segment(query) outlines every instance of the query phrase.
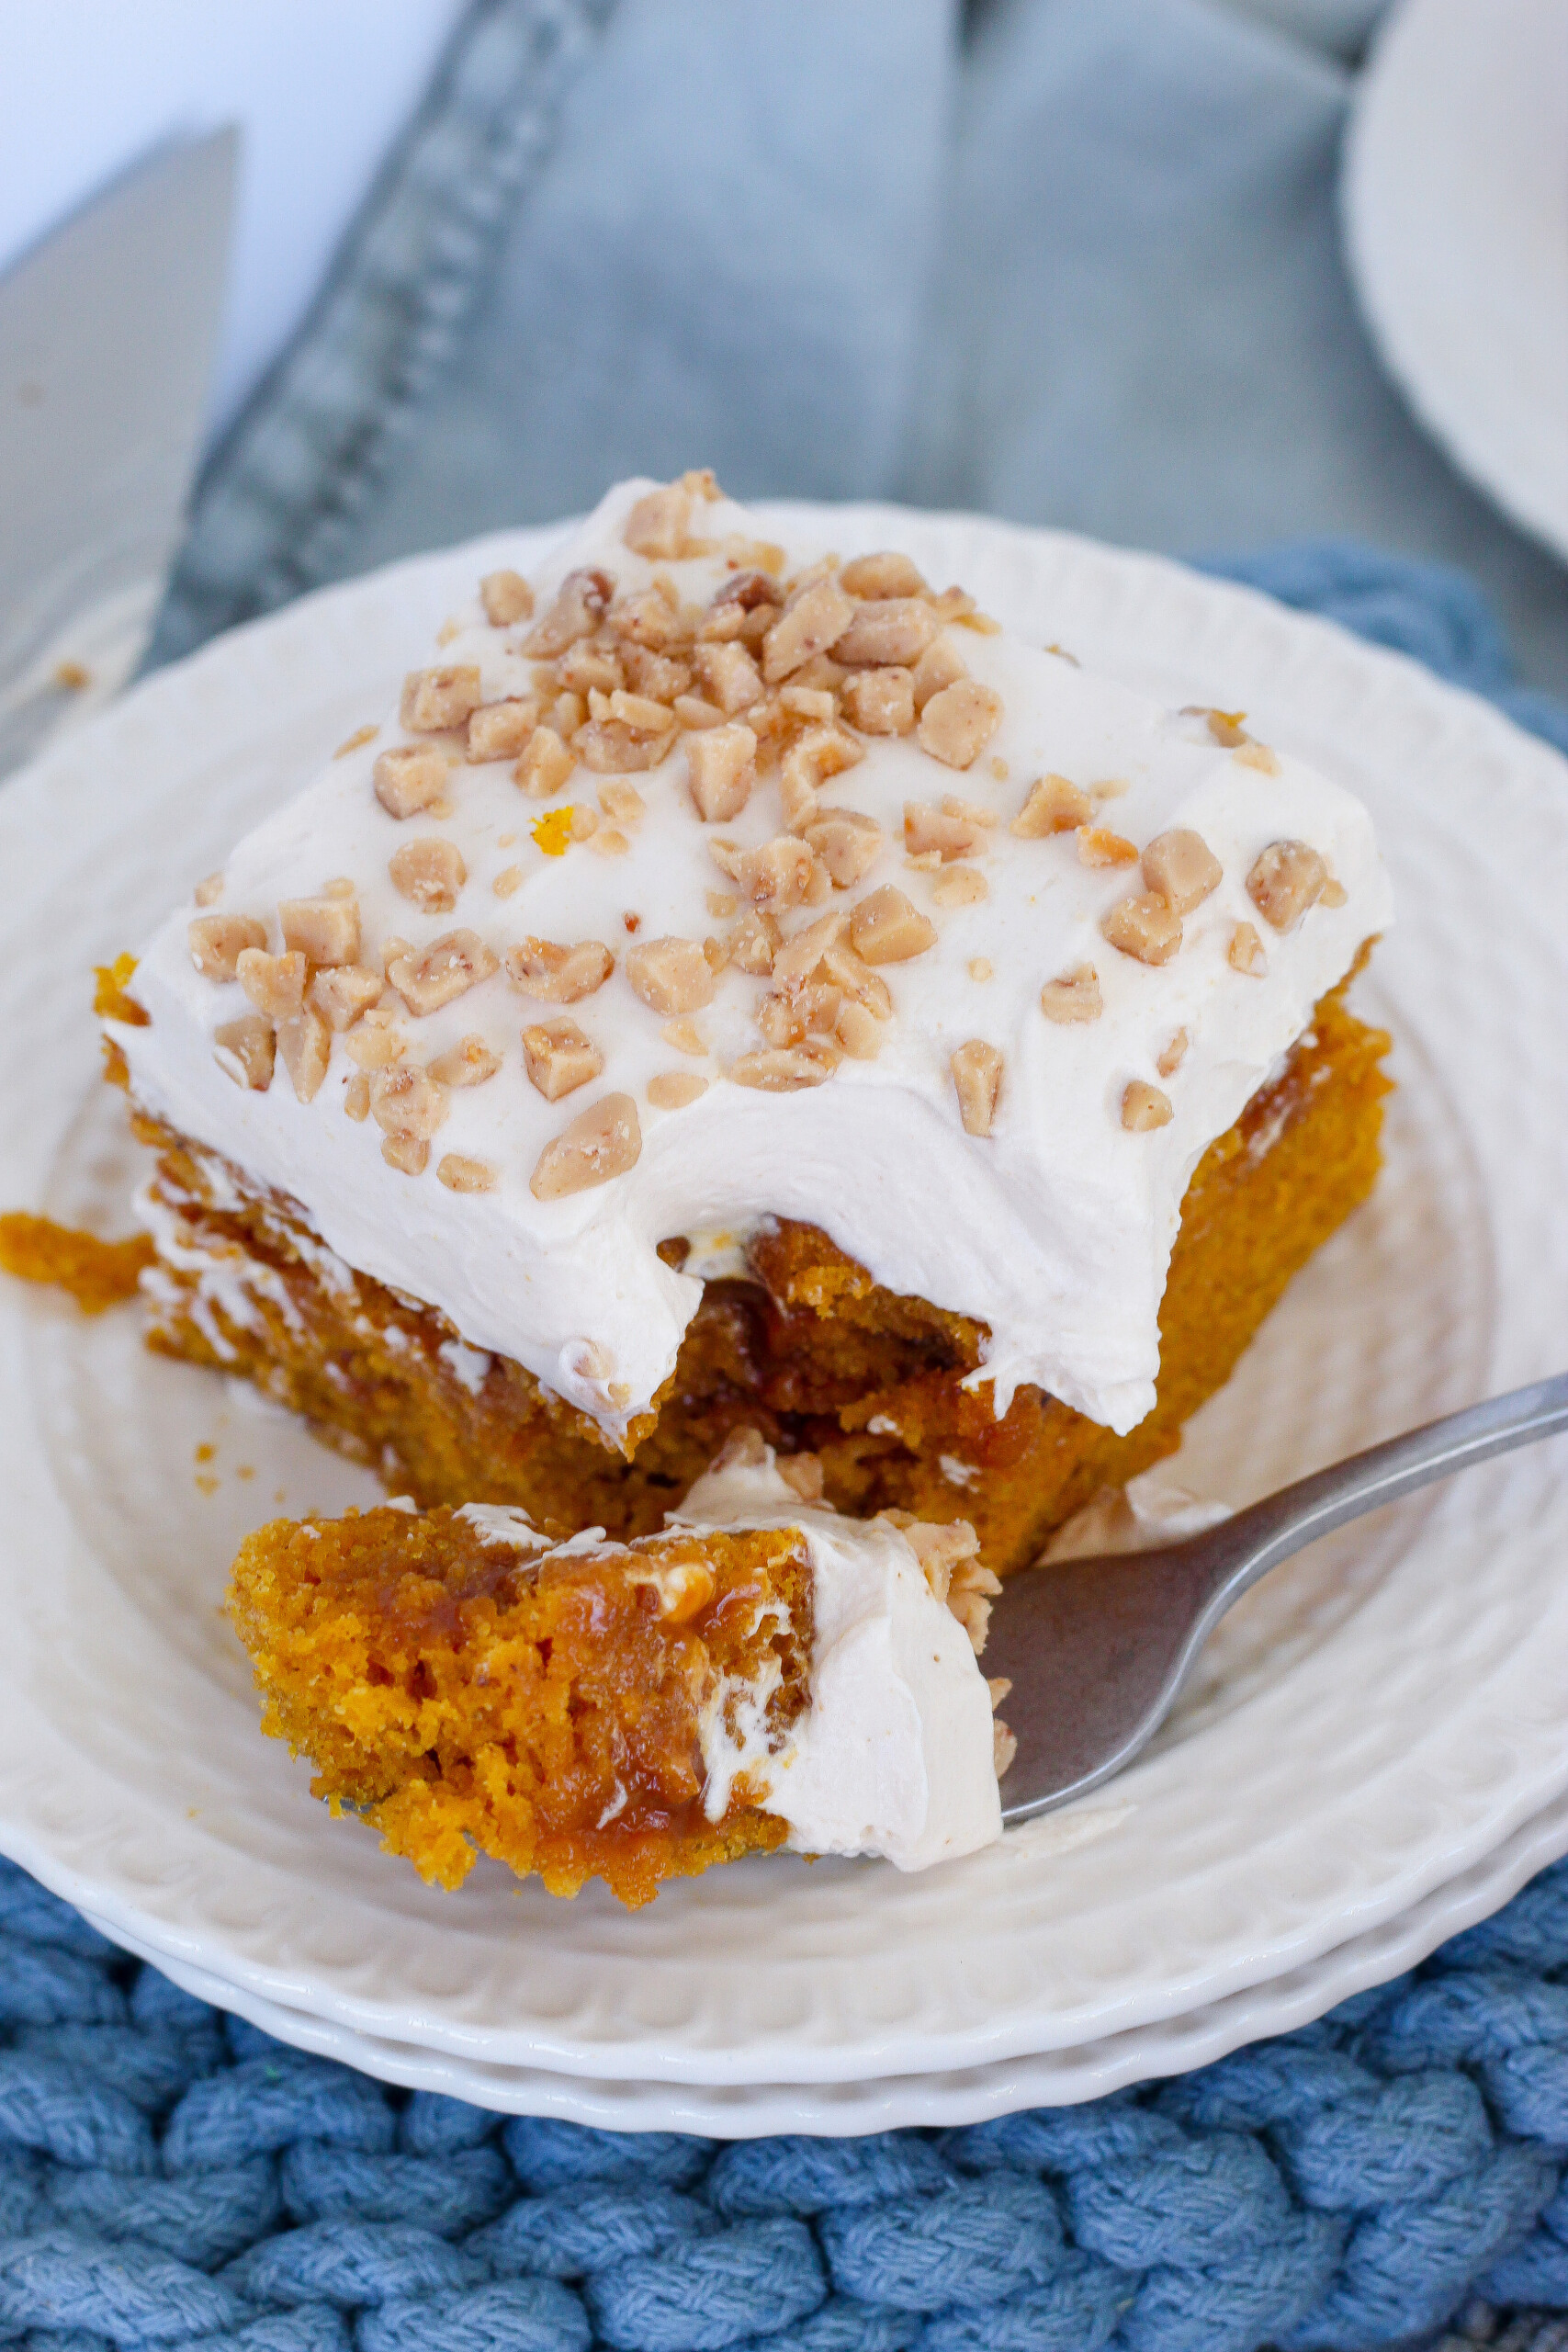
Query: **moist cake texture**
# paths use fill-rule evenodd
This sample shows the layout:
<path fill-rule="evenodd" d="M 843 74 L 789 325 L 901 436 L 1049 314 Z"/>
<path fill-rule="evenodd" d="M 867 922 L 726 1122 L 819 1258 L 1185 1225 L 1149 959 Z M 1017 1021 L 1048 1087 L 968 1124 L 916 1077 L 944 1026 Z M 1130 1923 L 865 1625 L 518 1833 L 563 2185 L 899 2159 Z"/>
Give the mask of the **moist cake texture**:
<path fill-rule="evenodd" d="M 423 1501 L 515 1498 L 630 1532 L 680 1491 L 725 1429 L 744 1419 L 823 1454 L 829 1494 L 854 1510 L 894 1499 L 976 1514 L 986 1482 L 1065 1464 L 1061 1514 L 1118 1466 L 1101 1441 L 1130 1440 L 1134 1468 L 1219 1378 L 1290 1272 L 1364 1192 L 1376 1159 L 1376 1040 L 1325 1000 L 1388 918 L 1388 890 L 1365 811 L 1350 795 L 1252 738 L 1238 713 L 1166 710 L 1010 634 L 897 555 L 774 548 L 701 476 L 623 486 L 532 580 L 497 570 L 407 683 L 398 719 L 366 730 L 158 932 L 130 984 L 146 1022 L 109 1022 L 137 1105 L 169 1147 L 152 1200 L 164 1344 L 238 1363 L 399 1470 Z M 1222 1308 L 1174 1317 L 1167 1277 L 1186 1198 L 1244 1237 L 1190 1264 Z M 991 1547 L 1010 1566 L 1042 1532 L 1038 1513 L 1003 1511 Z"/>
<path fill-rule="evenodd" d="M 703 1479 L 670 1532 L 619 1546 L 596 1528 L 558 1542 L 515 1510 L 480 1506 L 420 1515 L 390 1506 L 333 1521 L 274 1522 L 245 1541 L 234 1566 L 229 1606 L 265 1696 L 264 1726 L 313 1759 L 316 1793 L 357 1810 L 431 1881 L 456 1887 L 481 1850 L 566 1895 L 597 1874 L 629 1905 L 649 1900 L 664 1879 L 791 1843 L 813 1851 L 882 1852 L 904 1868 L 921 1868 L 994 1840 L 1001 1829 L 996 1772 L 1010 1747 L 975 1660 L 975 1629 L 942 1604 L 974 1544 L 945 1530 L 848 1523 L 803 1504 L 754 1439 Z"/>

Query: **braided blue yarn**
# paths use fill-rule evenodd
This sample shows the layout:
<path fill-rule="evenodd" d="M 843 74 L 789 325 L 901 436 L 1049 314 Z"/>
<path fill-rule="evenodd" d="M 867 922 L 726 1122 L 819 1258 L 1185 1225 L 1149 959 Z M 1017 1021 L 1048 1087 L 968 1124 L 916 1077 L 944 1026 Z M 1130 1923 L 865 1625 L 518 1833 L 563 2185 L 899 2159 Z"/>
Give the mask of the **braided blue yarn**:
<path fill-rule="evenodd" d="M 13 1865 L 0 1862 L 0 2343 L 41 2352 L 1371 2352 L 1436 2330 L 1468 2300 L 1568 2312 L 1568 1860 L 1408 1974 L 1348 2001 L 1314 2026 L 1240 2051 L 1191 2075 L 1066 2109 L 1039 2109 L 955 2131 L 718 2143 L 689 2133 L 618 2134 L 540 2118 L 508 2120 L 436 2093 L 398 2093 L 220 2014 L 130 1959 Z M 1427 662 L 1568 750 L 1568 709 L 1510 684 L 1506 645 L 1484 601 L 1463 575 L 1336 543 L 1310 543 L 1219 568 Z"/>

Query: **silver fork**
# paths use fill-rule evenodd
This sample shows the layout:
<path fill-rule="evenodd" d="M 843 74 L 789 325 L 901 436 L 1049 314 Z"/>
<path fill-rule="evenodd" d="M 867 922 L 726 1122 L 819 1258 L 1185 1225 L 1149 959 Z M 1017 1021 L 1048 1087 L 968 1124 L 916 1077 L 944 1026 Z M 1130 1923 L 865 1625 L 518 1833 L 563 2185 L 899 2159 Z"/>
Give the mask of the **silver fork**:
<path fill-rule="evenodd" d="M 1100 1786 L 1136 1758 L 1173 1706 L 1208 1635 L 1232 1604 L 1278 1564 L 1357 1517 L 1472 1464 L 1568 1428 L 1568 1374 L 1560 1374 L 1425 1425 L 1291 1485 L 1200 1534 L 1160 1549 L 1062 1562 L 1013 1576 L 993 1611 L 983 1670 L 1013 1682 L 1002 1710 L 1019 1747 L 1003 1782 L 1003 1823 L 1013 1826 Z"/>

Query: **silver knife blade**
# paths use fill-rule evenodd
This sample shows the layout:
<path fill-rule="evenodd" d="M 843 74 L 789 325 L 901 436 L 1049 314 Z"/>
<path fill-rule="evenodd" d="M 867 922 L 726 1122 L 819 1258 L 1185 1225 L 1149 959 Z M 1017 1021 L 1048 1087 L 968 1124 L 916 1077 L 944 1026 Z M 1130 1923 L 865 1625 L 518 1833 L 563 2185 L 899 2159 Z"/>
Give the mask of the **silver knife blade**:
<path fill-rule="evenodd" d="M 47 735 L 108 698 L 130 674 L 146 643 L 178 537 L 198 448 L 226 284 L 239 137 L 232 126 L 200 140 L 161 149 L 48 235 L 0 279 L 0 775 L 40 747 Z"/>

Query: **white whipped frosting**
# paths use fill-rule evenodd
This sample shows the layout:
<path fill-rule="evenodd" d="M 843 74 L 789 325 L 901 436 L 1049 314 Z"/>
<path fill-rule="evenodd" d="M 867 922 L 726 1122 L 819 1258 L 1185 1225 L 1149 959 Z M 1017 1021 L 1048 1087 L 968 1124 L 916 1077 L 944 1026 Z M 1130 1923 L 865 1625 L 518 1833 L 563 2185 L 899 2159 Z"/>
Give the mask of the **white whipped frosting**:
<path fill-rule="evenodd" d="M 453 1095 L 425 1175 L 412 1179 L 383 1162 L 378 1128 L 343 1115 L 349 1063 L 340 1038 L 315 1101 L 300 1104 L 281 1068 L 266 1092 L 242 1090 L 214 1060 L 213 1031 L 249 1010 L 241 987 L 201 978 L 187 951 L 188 906 L 172 913 L 146 947 L 133 983 L 152 1026 L 117 1029 L 139 1102 L 302 1205 L 312 1226 L 347 1263 L 443 1310 L 470 1348 L 511 1356 L 618 1436 L 671 1374 L 702 1283 L 660 1261 L 655 1245 L 672 1234 L 743 1234 L 767 1214 L 819 1224 L 883 1284 L 985 1321 L 997 1411 L 1028 1381 L 1121 1432 L 1152 1408 L 1158 1362 L 1157 1313 L 1188 1180 L 1391 910 L 1369 816 L 1356 798 L 1286 753 L 1270 775 L 1218 745 L 1206 727 L 1014 638 L 953 626 L 947 639 L 1005 706 L 998 731 L 966 774 L 942 766 L 908 738 L 866 738 L 864 757 L 819 796 L 876 818 L 886 840 L 873 869 L 837 905 L 891 882 L 938 926 L 936 948 L 883 970 L 896 1007 L 875 1061 L 845 1060 L 826 1083 L 794 1094 L 757 1091 L 725 1080 L 731 1063 L 764 1045 L 753 1017 L 765 983 L 729 967 L 696 1023 L 709 1053 L 683 1059 L 625 978 L 626 912 L 637 914 L 639 940 L 722 933 L 705 894 L 729 886 L 709 854 L 716 834 L 752 847 L 784 831 L 776 788 L 762 783 L 735 821 L 707 827 L 693 810 L 681 741 L 661 767 L 631 778 L 648 805 L 626 855 L 544 854 L 529 835 L 542 808 L 516 789 L 510 760 L 453 770 L 450 817 L 393 820 L 373 797 L 374 759 L 405 736 L 392 718 L 235 847 L 211 910 L 258 917 L 279 950 L 277 903 L 346 875 L 357 885 L 367 963 L 390 935 L 422 945 L 454 927 L 472 928 L 499 954 L 524 936 L 605 942 L 618 965 L 599 992 L 565 1009 L 525 1000 L 500 972 L 432 1016 L 406 1023 L 419 1061 L 477 1031 L 504 1059 L 496 1078 Z M 1020 841 L 1007 831 L 1034 778 L 1050 770 L 1081 786 L 1122 782 L 1101 819 L 1140 847 L 1166 828 L 1193 828 L 1223 864 L 1224 881 L 1187 921 L 1181 952 L 1156 969 L 1115 952 L 1100 934 L 1100 918 L 1140 883 L 1135 869 L 1086 867 L 1070 834 Z M 955 793 L 999 812 L 976 865 L 989 888 L 983 902 L 942 908 L 902 849 L 902 807 Z M 643 1140 L 636 1166 L 599 1187 L 541 1202 L 528 1187 L 542 1148 L 581 1110 L 612 1091 L 637 1100 Z M 632 592 L 668 571 L 685 601 L 705 604 L 727 570 L 717 557 L 654 565 L 622 544 L 624 519 L 649 482 L 614 490 L 577 537 L 533 576 L 541 611 L 568 570 L 593 562 Z M 1244 882 L 1259 852 L 1281 837 L 1315 847 L 1346 894 L 1280 936 L 1259 923 Z M 601 1079 L 549 1103 L 525 1077 L 518 1033 L 567 1010 L 605 1055 Z M 411 658 L 479 665 L 487 701 L 530 689 L 520 629 L 488 627 L 477 598 L 445 643 Z M 387 860 L 403 842 L 428 833 L 457 843 L 468 875 L 453 912 L 423 916 L 392 888 Z M 954 1048 L 978 1037 L 1002 1051 L 1006 1069 L 992 1133 L 964 1133 L 949 1065 Z M 1055 1026 L 1040 1012 L 1041 984 L 1088 962 L 1099 972 L 1105 1010 L 1092 1024 Z M 1124 1130 L 1121 1097 L 1134 1078 L 1162 1086 L 1175 1116 L 1156 1131 Z M 489 1160 L 501 1173 L 493 1192 L 457 1194 L 434 1174 L 446 1151 Z M 673 1068 L 709 1078 L 707 1091 L 680 1110 L 651 1106 L 648 1080 Z M 1238 921 L 1263 930 L 1269 968 L 1260 978 L 1231 969 L 1225 950 Z M 711 537 L 755 527 L 728 502 L 700 515 Z M 602 779 L 580 765 L 557 800 L 595 805 Z M 1179 1028 L 1190 1042 L 1176 1074 L 1156 1079 L 1156 1060 Z M 810 905 L 784 919 L 787 934 L 828 910 Z M 516 865 L 521 886 L 497 898 L 495 877 Z"/>
<path fill-rule="evenodd" d="M 669 1525 L 704 1530 L 796 1529 L 804 1538 L 812 1569 L 815 1626 L 809 1705 L 781 1750 L 769 1749 L 763 1721 L 769 1690 L 717 1691 L 705 1713 L 702 1733 L 708 1814 L 720 1818 L 734 1778 L 743 1772 L 766 1791 L 765 1809 L 790 1823 L 789 1846 L 801 1852 L 881 1855 L 904 1871 L 920 1870 L 996 1841 L 1002 1832 L 989 1692 L 965 1631 L 934 1594 L 908 1541 L 890 1522 L 848 1521 L 824 1507 L 805 1507 L 778 1473 L 771 1448 L 756 1463 L 719 1464 L 696 1482 Z"/>

